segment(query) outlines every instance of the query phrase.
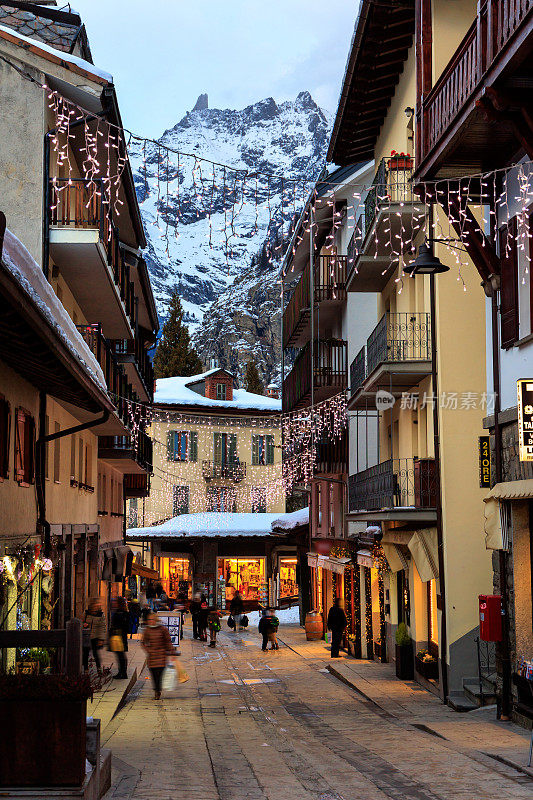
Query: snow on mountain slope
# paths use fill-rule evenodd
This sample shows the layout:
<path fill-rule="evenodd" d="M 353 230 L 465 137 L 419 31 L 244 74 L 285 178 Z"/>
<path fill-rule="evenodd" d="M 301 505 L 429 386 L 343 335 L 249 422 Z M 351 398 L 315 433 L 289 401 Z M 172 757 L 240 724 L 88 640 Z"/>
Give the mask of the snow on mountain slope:
<path fill-rule="evenodd" d="M 194 109 L 160 138 L 159 143 L 193 156 L 179 158 L 154 144 L 130 143 L 130 155 L 148 241 L 146 255 L 161 321 L 165 319 L 170 293 L 178 289 L 194 341 L 206 366 L 212 356 L 242 373 L 249 356 L 253 354 L 267 383 L 278 375 L 280 338 L 279 286 L 275 285 L 281 251 L 273 246 L 287 232 L 291 218 L 302 206 L 308 189 L 323 163 L 330 122 L 307 91 L 299 93 L 295 100 L 277 104 L 271 97 L 240 110 L 209 109 L 207 95 L 201 95 Z M 276 176 L 305 176 L 311 182 L 297 187 L 280 179 L 248 178 L 244 184 L 235 181 L 235 173 L 197 161 L 194 155 L 252 173 L 257 170 Z M 268 251 L 262 247 L 267 239 L 273 245 Z"/>

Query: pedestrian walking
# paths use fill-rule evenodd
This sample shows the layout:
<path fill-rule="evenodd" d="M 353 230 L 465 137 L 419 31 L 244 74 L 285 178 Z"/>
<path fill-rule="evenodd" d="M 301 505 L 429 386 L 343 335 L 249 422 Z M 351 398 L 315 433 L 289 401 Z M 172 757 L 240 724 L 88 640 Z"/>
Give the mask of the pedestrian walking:
<path fill-rule="evenodd" d="M 90 647 L 83 647 L 83 655 L 84 669 L 88 671 L 89 655 L 91 649 L 98 674 L 102 674 L 100 652 L 107 637 L 106 623 L 102 608 L 101 602 L 99 598 L 92 598 L 89 602 L 88 608 L 85 612 L 83 626 L 85 631 L 88 631 L 88 635 L 90 643 Z"/>
<path fill-rule="evenodd" d="M 128 601 L 128 607 L 130 626 L 129 630 L 131 639 L 134 634 L 137 634 L 141 615 L 141 607 L 139 601 L 135 597 L 130 597 Z"/>
<path fill-rule="evenodd" d="M 230 606 L 230 613 L 233 618 L 235 622 L 235 631 L 239 631 L 242 630 L 242 618 L 244 611 L 244 606 L 242 597 L 240 593 L 236 591 L 231 601 Z"/>
<path fill-rule="evenodd" d="M 191 613 L 192 618 L 193 630 L 193 638 L 196 639 L 200 638 L 200 626 L 199 626 L 201 606 L 201 597 L 199 593 L 196 593 L 191 601 L 189 609 Z"/>
<path fill-rule="evenodd" d="M 271 645 L 271 650 L 280 649 L 277 640 L 277 632 L 279 625 L 279 621 L 271 609 L 267 608 L 262 610 L 262 616 L 259 622 L 258 630 L 262 637 L 262 650 L 267 651 L 269 642 Z"/>
<path fill-rule="evenodd" d="M 117 660 L 118 671 L 114 678 L 117 679 L 127 679 L 127 658 L 126 654 L 128 650 L 128 635 L 130 627 L 130 620 L 128 608 L 125 598 L 120 597 L 116 599 L 116 606 L 111 618 L 111 633 L 109 639 L 109 649 L 114 652 Z"/>
<path fill-rule="evenodd" d="M 216 647 L 216 642 L 217 634 L 220 630 L 221 627 L 220 622 L 222 615 L 218 608 L 217 604 L 215 602 L 209 611 L 207 620 L 210 634 L 210 640 L 209 647 Z"/>
<path fill-rule="evenodd" d="M 156 613 L 151 612 L 148 617 L 147 625 L 144 631 L 142 641 L 142 645 L 147 654 L 147 665 L 152 677 L 154 692 L 154 699 L 157 700 L 161 698 L 161 680 L 164 669 L 170 656 L 177 655 L 174 647 L 167 627 L 161 623 Z"/>
<path fill-rule="evenodd" d="M 205 595 L 201 594 L 201 606 L 199 616 L 199 623 L 200 641 L 207 641 L 207 636 L 208 618 L 209 612 L 208 605 L 206 600 Z"/>
<path fill-rule="evenodd" d="M 327 619 L 327 626 L 331 633 L 331 658 L 340 658 L 339 651 L 343 634 L 347 626 L 347 619 L 345 613 L 340 604 L 339 598 L 336 598 L 332 606 L 329 611 Z"/>
<path fill-rule="evenodd" d="M 156 595 L 154 585 L 150 580 L 146 588 L 146 595 L 147 603 L 151 610 L 154 610 L 154 603 Z"/>

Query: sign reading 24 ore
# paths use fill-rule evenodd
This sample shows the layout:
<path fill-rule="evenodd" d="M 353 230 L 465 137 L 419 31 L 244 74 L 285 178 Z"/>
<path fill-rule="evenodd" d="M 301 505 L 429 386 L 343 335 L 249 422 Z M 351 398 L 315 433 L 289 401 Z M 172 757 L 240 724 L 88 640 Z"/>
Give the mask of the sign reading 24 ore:
<path fill-rule="evenodd" d="M 518 404 L 518 423 L 519 445 L 519 457 L 520 461 L 533 461 L 533 379 L 519 379 L 517 382 Z"/>

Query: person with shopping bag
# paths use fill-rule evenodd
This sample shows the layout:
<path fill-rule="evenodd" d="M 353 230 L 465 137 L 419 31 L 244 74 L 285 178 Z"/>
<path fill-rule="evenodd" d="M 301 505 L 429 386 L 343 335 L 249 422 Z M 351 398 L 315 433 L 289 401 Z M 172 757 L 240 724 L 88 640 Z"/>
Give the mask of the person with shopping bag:
<path fill-rule="evenodd" d="M 154 692 L 154 699 L 157 700 L 161 698 L 162 683 L 163 673 L 170 657 L 176 655 L 176 651 L 173 645 L 168 628 L 160 622 L 157 613 L 151 612 L 148 617 L 142 640 L 142 646 L 147 654 L 147 665 L 152 677 Z M 179 665 L 176 658 L 174 662 L 181 683 L 189 678 Z"/>
<path fill-rule="evenodd" d="M 109 638 L 109 650 L 114 652 L 117 660 L 118 670 L 117 674 L 113 676 L 116 679 L 127 679 L 127 658 L 126 654 L 128 650 L 128 635 L 130 628 L 130 618 L 127 604 L 124 597 L 118 597 L 116 600 L 116 606 L 111 618 L 111 632 Z"/>
<path fill-rule="evenodd" d="M 88 638 L 90 642 L 90 647 L 83 647 L 83 659 L 84 669 L 87 671 L 89 667 L 89 654 L 91 648 L 98 675 L 102 674 L 100 651 L 104 645 L 107 637 L 106 623 L 100 599 L 96 597 L 89 600 L 89 606 L 84 615 L 83 627 L 88 633 Z"/>
<path fill-rule="evenodd" d="M 242 598 L 238 591 L 236 591 L 231 601 L 230 606 L 230 614 L 233 619 L 235 623 L 235 631 L 239 631 L 242 630 L 242 617 L 244 613 L 244 606 Z"/>
<path fill-rule="evenodd" d="M 215 602 L 209 611 L 207 620 L 210 634 L 210 638 L 209 647 L 216 648 L 216 643 L 217 633 L 221 630 L 220 620 L 222 616 L 221 612 L 220 612 L 216 603 Z"/>

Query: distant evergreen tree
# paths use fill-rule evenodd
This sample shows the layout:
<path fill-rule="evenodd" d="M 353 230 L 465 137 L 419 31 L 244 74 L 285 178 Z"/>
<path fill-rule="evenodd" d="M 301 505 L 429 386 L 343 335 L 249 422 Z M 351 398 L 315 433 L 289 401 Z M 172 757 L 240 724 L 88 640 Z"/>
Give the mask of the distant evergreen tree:
<path fill-rule="evenodd" d="M 203 372 L 203 366 L 197 353 L 191 345 L 189 332 L 183 321 L 183 310 L 178 293 L 174 292 L 169 307 L 169 316 L 163 327 L 163 331 L 154 356 L 154 370 L 156 378 L 162 378 L 178 376 L 190 376 Z"/>
<path fill-rule="evenodd" d="M 264 392 L 264 387 L 261 381 L 257 367 L 254 359 L 252 358 L 247 364 L 245 380 L 246 380 L 246 390 L 249 392 L 262 395 Z"/>

